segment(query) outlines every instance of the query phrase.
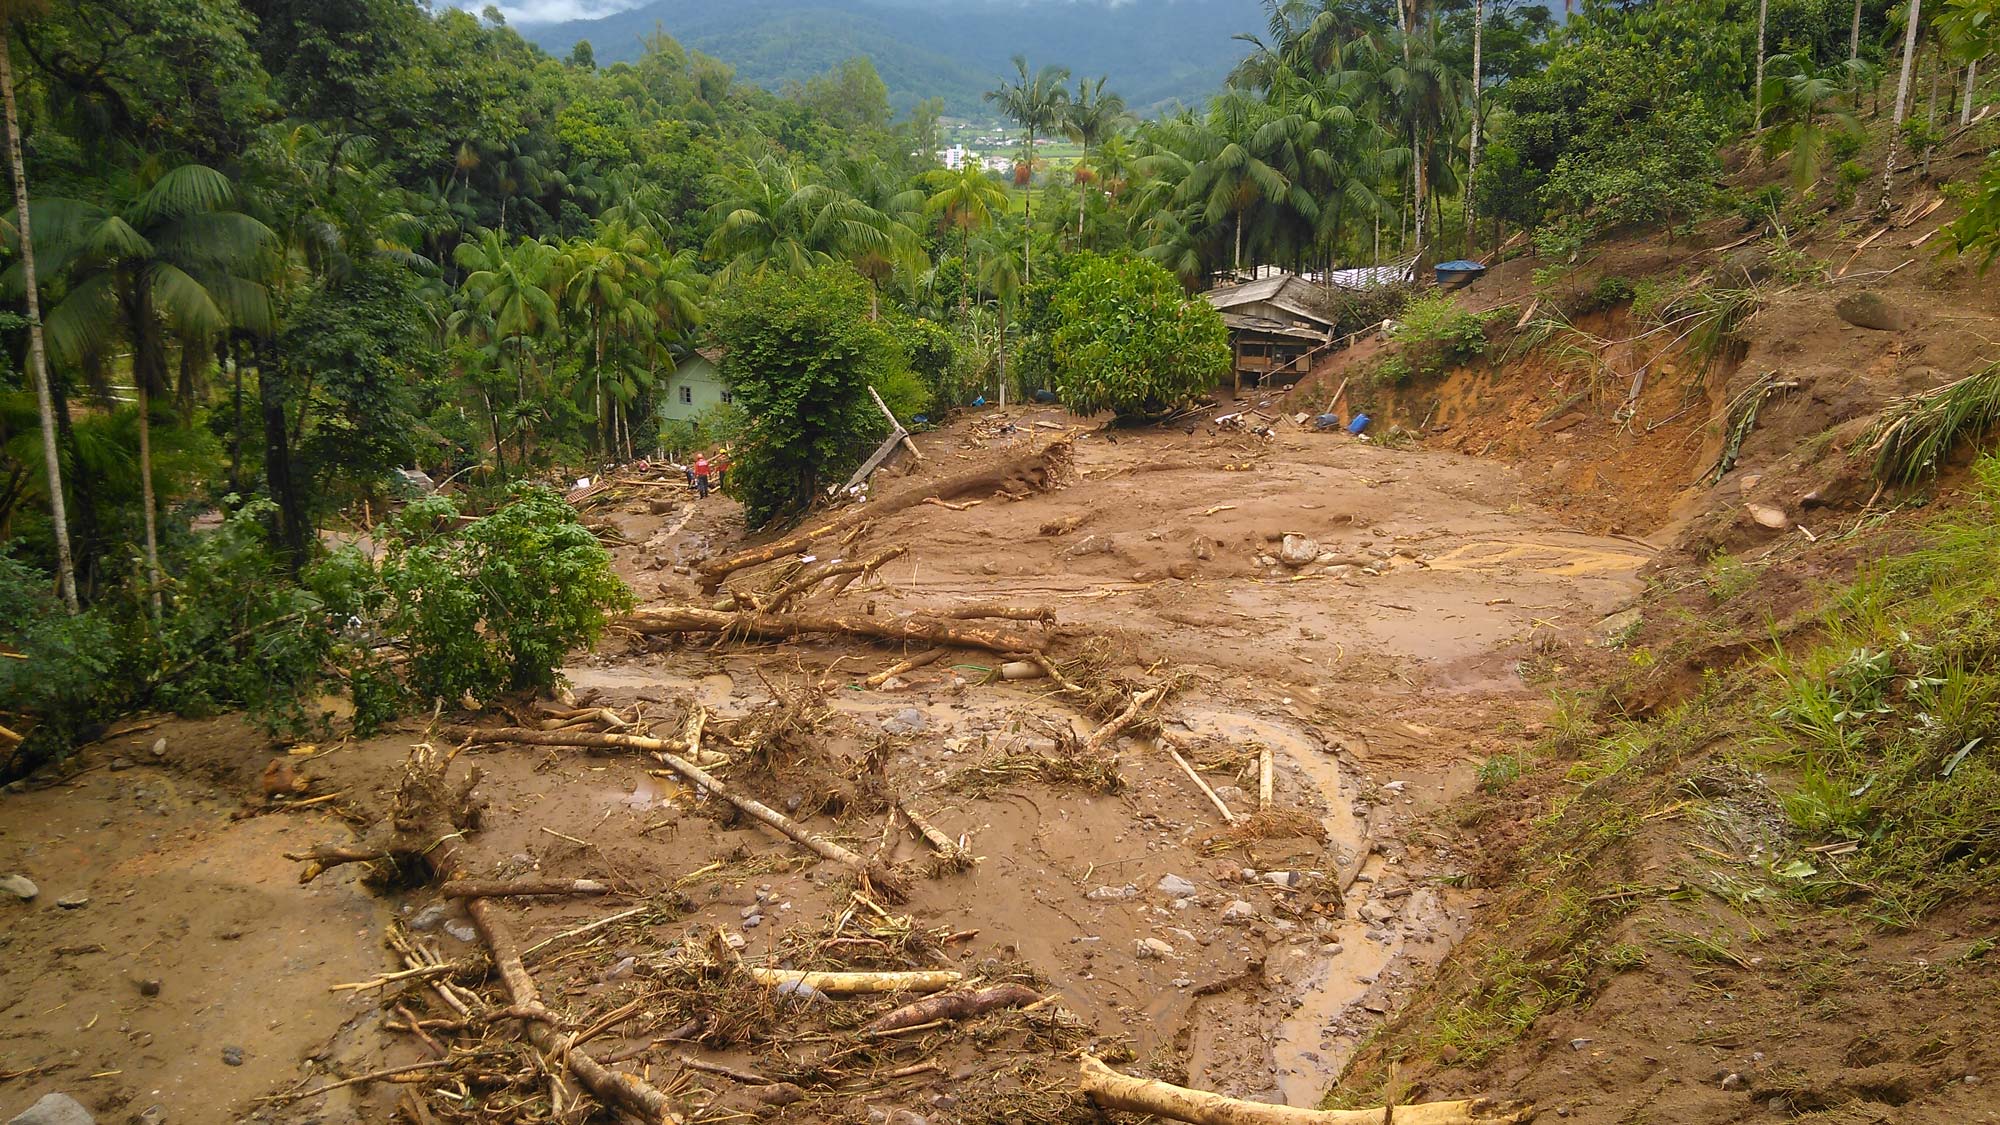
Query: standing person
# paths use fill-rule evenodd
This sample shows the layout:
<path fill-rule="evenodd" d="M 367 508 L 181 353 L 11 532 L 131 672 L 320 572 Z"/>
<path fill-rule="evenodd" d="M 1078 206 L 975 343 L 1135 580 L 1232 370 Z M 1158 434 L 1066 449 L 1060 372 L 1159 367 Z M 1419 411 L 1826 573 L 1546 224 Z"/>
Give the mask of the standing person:
<path fill-rule="evenodd" d="M 705 453 L 698 455 L 692 467 L 698 499 L 705 499 L 709 491 L 711 466 Z"/>
<path fill-rule="evenodd" d="M 723 487 L 726 472 L 730 469 L 730 454 L 729 447 L 725 445 L 719 449 L 713 465 L 713 485 L 718 489 Z"/>

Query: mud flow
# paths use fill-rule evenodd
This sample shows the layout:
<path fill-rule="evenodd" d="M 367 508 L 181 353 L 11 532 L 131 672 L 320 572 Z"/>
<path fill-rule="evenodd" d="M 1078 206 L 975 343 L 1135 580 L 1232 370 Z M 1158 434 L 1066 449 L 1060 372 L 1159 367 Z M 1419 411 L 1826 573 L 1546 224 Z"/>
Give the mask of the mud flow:
<path fill-rule="evenodd" d="M 1508 467 L 1449 454 L 1384 449 L 1340 435 L 1081 431 L 1060 414 L 1015 411 L 918 437 L 927 458 L 822 540 L 704 584 L 700 566 L 742 548 L 732 502 L 600 492 L 586 514 L 624 541 L 615 554 L 643 609 L 568 669 L 564 698 L 514 701 L 365 739 L 276 749 L 235 720 L 140 722 L 91 747 L 73 771 L 3 798 L 0 870 L 26 873 L 40 894 L 0 913 L 0 1120 L 59 1090 L 105 1121 L 608 1121 L 581 1056 L 623 1075 L 683 1120 L 967 1122 L 1095 1120 L 1076 1083 L 1079 1054 L 1232 1097 L 1317 1106 L 1360 1041 L 1449 948 L 1481 903 L 1462 856 L 1428 828 L 1488 758 L 1533 739 L 1567 656 L 1639 589 L 1642 542 L 1582 533 L 1537 506 Z M 779 635 L 747 629 L 744 614 L 803 580 L 768 616 L 942 625 L 947 641 L 820 628 Z M 444 897 L 436 877 L 511 887 L 534 896 Z M 809 569 L 888 555 L 876 565 L 817 583 Z M 719 629 L 667 616 L 689 607 L 733 619 Z M 338 849 L 392 853 L 392 861 L 342 863 Z M 923 975 L 886 982 L 783 972 Z M 513 967 L 538 993 L 524 1005 Z M 1067 433 L 1061 465 L 1044 451 Z"/>

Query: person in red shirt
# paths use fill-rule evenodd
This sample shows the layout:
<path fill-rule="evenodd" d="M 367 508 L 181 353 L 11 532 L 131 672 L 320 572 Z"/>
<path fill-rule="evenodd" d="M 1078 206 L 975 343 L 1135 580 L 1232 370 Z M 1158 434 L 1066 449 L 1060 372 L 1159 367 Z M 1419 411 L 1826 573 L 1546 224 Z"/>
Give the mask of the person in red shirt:
<path fill-rule="evenodd" d="M 723 446 L 718 452 L 712 465 L 713 473 L 713 484 L 718 490 L 723 486 L 726 473 L 730 467 L 730 454 L 728 446 Z"/>
<path fill-rule="evenodd" d="M 709 491 L 711 466 L 705 454 L 699 454 L 692 467 L 694 475 L 698 499 L 705 499 Z"/>

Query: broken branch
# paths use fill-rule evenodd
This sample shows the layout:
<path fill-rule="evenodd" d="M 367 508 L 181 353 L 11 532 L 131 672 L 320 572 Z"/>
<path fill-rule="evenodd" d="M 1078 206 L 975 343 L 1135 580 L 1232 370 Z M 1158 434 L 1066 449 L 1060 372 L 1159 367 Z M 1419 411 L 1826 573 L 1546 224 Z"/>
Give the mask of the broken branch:
<path fill-rule="evenodd" d="M 440 889 L 442 896 L 450 898 L 495 898 L 537 896 L 598 895 L 611 893 L 612 889 L 609 885 L 593 880 L 580 879 L 574 880 L 468 881 L 457 881 L 444 884 Z"/>
<path fill-rule="evenodd" d="M 862 1032 L 868 1035 L 878 1035 L 923 1024 L 965 1019 L 998 1009 L 1019 1007 L 1040 1002 L 1042 996 L 1038 991 L 1019 984 L 1004 984 L 981 990 L 944 993 L 928 997 L 897 1009 L 864 1026 Z"/>
<path fill-rule="evenodd" d="M 723 633 L 746 638 L 782 639 L 815 633 L 832 633 L 893 642 L 912 642 L 1006 653 L 1039 651 L 1041 645 L 1025 637 L 997 630 L 952 625 L 915 616 L 881 619 L 861 616 L 803 613 L 776 614 L 754 611 L 732 612 L 682 605 L 637 611 L 620 622 L 639 633 L 652 635 L 697 632 Z"/>
<path fill-rule="evenodd" d="M 1247 1101 L 1122 1074 L 1087 1053 L 1081 1059 L 1080 1090 L 1100 1107 L 1147 1114 L 1202 1125 L 1391 1125 L 1516 1125 L 1533 1119 L 1533 1106 L 1522 1103 L 1497 1103 L 1484 1099 L 1452 1101 L 1359 1110 L 1314 1110 Z"/>
<path fill-rule="evenodd" d="M 807 971 L 746 967 L 746 971 L 759 984 L 770 986 L 800 985 L 828 995 L 838 995 L 905 991 L 934 992 L 962 983 L 962 973 L 947 970 L 880 972 Z"/>

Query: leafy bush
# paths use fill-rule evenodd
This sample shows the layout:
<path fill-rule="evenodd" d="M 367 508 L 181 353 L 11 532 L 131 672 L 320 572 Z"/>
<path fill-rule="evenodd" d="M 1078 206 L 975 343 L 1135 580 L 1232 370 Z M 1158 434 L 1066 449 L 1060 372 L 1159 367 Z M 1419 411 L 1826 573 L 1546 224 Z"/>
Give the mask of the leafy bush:
<path fill-rule="evenodd" d="M 569 650 L 596 641 L 609 611 L 630 608 L 631 594 L 613 572 L 609 555 L 557 494 L 546 489 L 516 484 L 511 504 L 458 530 L 458 510 L 447 497 L 431 497 L 409 506 L 396 522 L 381 568 L 383 619 L 387 631 L 408 639 L 411 687 L 418 697 L 457 701 L 463 693 L 487 701 L 502 691 L 547 688 Z"/>
<path fill-rule="evenodd" d="M 775 273 L 743 283 L 711 319 L 716 338 L 725 350 L 724 373 L 750 420 L 726 487 L 744 503 L 746 522 L 753 528 L 803 513 L 824 487 L 843 478 L 889 430 L 865 389 L 890 383 L 908 368 L 907 355 L 887 325 L 869 318 L 871 291 L 867 282 L 848 267 L 826 267 L 800 277 Z"/>
<path fill-rule="evenodd" d="M 909 370 L 922 397 L 906 409 L 898 409 L 896 401 L 888 401 L 892 411 L 906 421 L 912 414 L 923 413 L 936 420 L 961 400 L 969 386 L 957 339 L 949 329 L 933 320 L 915 318 L 897 322 L 895 329 L 909 357 Z M 887 389 L 879 388 L 887 401 L 889 396 Z"/>
<path fill-rule="evenodd" d="M 1414 373 L 1432 377 L 1440 375 L 1449 368 L 1468 361 L 1484 353 L 1487 342 L 1482 318 L 1464 309 L 1452 295 L 1439 292 L 1410 301 L 1390 336 L 1401 344 L 1401 355 Z"/>
<path fill-rule="evenodd" d="M 0 552 L 0 647 L 22 658 L 0 658 L 0 721 L 27 738 L 0 757 L 0 781 L 18 776 L 73 747 L 91 727 L 109 717 L 120 700 L 110 688 L 120 679 L 112 674 L 118 662 L 119 647 L 115 631 L 104 614 L 95 611 L 72 617 L 54 595 L 47 575 Z"/>
<path fill-rule="evenodd" d="M 1051 301 L 1057 324 L 1049 339 L 1054 361 L 1054 389 L 1071 413 L 1088 414 L 1108 409 L 1122 415 L 1147 415 L 1172 410 L 1212 387 L 1229 371 L 1230 355 L 1226 329 L 1219 312 L 1205 301 L 1189 298 L 1173 275 L 1158 265 L 1133 256 L 1110 257 L 1089 254 L 1077 256 L 1076 266 Z"/>

